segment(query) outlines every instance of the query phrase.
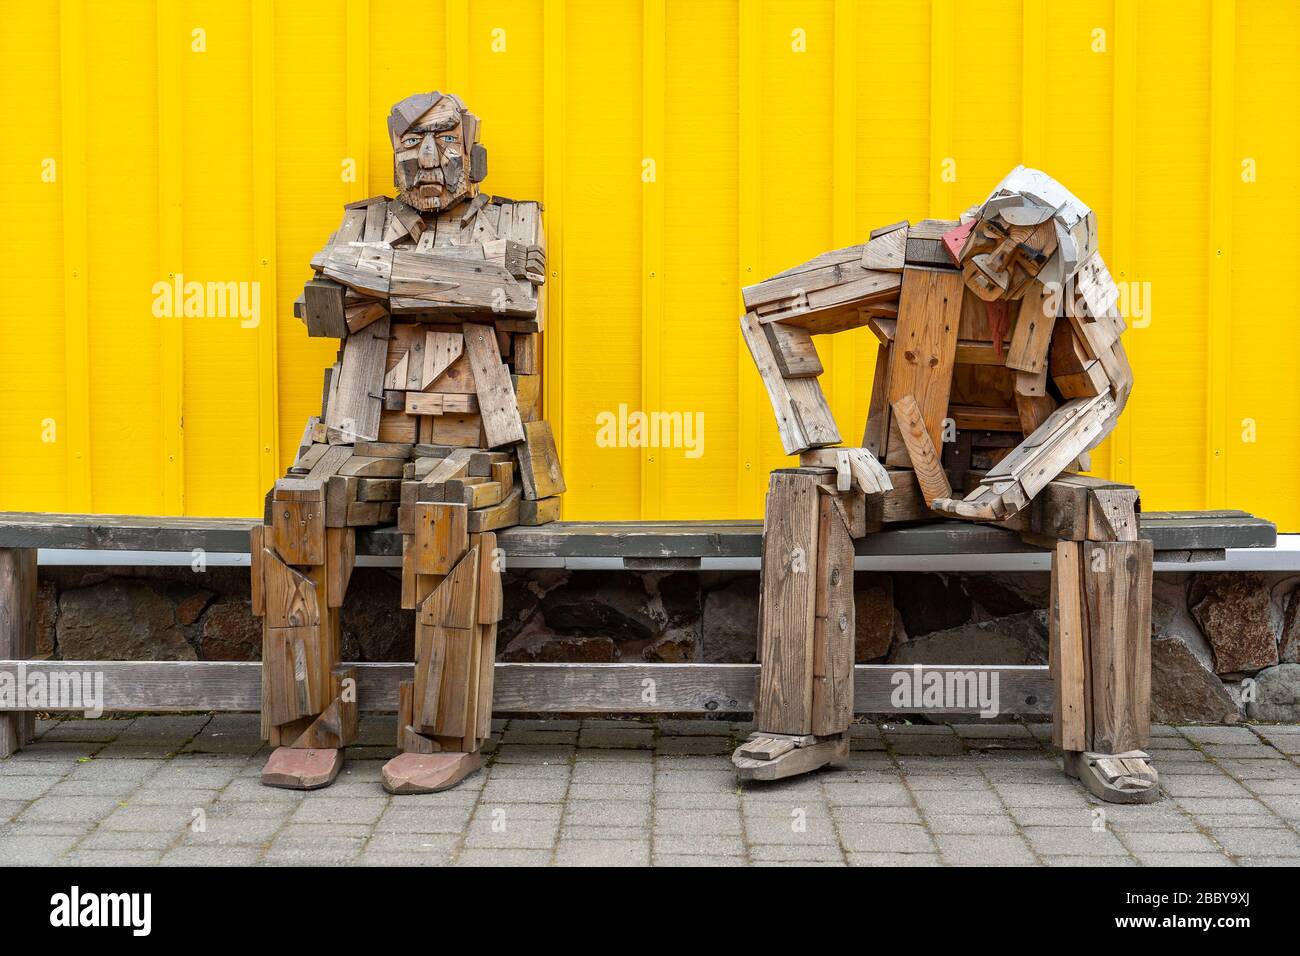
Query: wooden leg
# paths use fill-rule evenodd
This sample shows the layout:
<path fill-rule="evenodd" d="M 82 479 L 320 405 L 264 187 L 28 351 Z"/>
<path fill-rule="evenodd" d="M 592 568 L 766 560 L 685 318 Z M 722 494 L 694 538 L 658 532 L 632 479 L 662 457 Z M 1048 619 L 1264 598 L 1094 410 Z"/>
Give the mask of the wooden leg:
<path fill-rule="evenodd" d="M 1158 775 L 1143 750 L 1150 737 L 1150 625 L 1153 551 L 1150 541 L 1136 539 L 1137 520 L 1115 522 L 1126 540 L 1073 540 L 1056 542 L 1052 560 L 1050 627 L 1050 669 L 1056 685 L 1053 737 L 1065 754 L 1065 769 L 1098 797 L 1109 802 L 1136 803 L 1159 799 Z"/>
<path fill-rule="evenodd" d="M 357 728 L 356 673 L 340 668 L 340 610 L 355 559 L 355 530 L 350 527 L 327 527 L 323 488 L 287 489 L 278 485 L 273 493 L 268 524 L 253 530 L 251 538 L 254 611 L 263 614 L 263 734 L 276 748 L 263 771 L 263 784 L 306 790 L 330 784 L 341 768 L 344 748 L 355 740 Z"/>
<path fill-rule="evenodd" d="M 0 549 L 0 659 L 23 660 L 35 654 L 35 616 L 37 581 L 37 553 L 35 549 Z M 34 738 L 34 714 L 27 712 L 0 714 L 0 759 L 10 756 Z"/>
<path fill-rule="evenodd" d="M 733 753 L 733 762 L 741 779 L 776 779 L 806 772 L 847 759 L 847 734 L 853 711 L 853 547 L 847 510 L 824 471 L 810 468 L 773 473 L 769 486 L 763 541 L 759 647 L 762 664 L 755 715 L 756 732 Z"/>
<path fill-rule="evenodd" d="M 384 787 L 395 794 L 434 792 L 452 787 L 481 766 L 480 747 L 490 735 L 492 681 L 497 623 L 501 615 L 500 562 L 494 532 L 464 535 L 463 505 L 420 505 L 404 550 L 404 579 L 409 601 L 417 608 L 415 680 L 401 687 L 397 745 L 402 752 L 383 767 Z M 426 574 L 420 571 L 436 568 L 446 573 Z"/>

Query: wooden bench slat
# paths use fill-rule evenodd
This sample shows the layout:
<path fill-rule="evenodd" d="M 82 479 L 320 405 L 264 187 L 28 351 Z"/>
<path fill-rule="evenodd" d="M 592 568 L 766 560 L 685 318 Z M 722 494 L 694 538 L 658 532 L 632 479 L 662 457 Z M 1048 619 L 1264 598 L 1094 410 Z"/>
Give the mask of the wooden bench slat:
<path fill-rule="evenodd" d="M 759 556 L 761 545 L 761 521 L 711 521 L 707 522 L 561 522 L 535 527 L 517 527 L 498 532 L 498 542 L 508 556 L 528 557 L 737 558 Z M 258 519 L 210 519 L 131 516 L 0 513 L 0 548 L 35 548 L 92 550 L 189 551 L 198 548 L 217 553 L 248 553 L 248 532 Z M 1211 550 L 1273 547 L 1276 542 L 1276 528 L 1271 522 L 1239 512 L 1162 512 L 1141 515 L 1141 536 L 1152 540 L 1156 551 Z M 858 541 L 858 555 L 901 555 L 1034 552 L 1040 550 L 1024 544 L 1013 532 L 996 527 L 951 521 L 889 528 Z M 394 528 L 364 529 L 358 535 L 358 555 L 401 556 L 401 537 Z"/>
<path fill-rule="evenodd" d="M 498 713 L 752 713 L 758 664 L 656 664 L 500 663 L 496 664 L 493 710 Z M 105 712 L 256 712 L 261 704 L 261 663 L 253 662 L 184 661 L 172 662 L 0 661 L 0 675 L 29 686 L 32 680 L 48 681 L 76 676 L 83 680 L 102 679 L 102 699 Z M 920 700 L 902 708 L 892 705 L 899 673 L 911 681 L 931 679 L 928 675 L 981 675 L 991 691 L 994 675 L 1001 714 L 1051 714 L 1053 689 L 1047 666 L 1026 665 L 986 666 L 940 665 L 857 665 L 855 669 L 855 713 L 975 713 L 979 706 L 945 709 L 920 706 Z M 413 677 L 412 663 L 359 663 L 342 665 L 358 669 L 358 705 L 366 712 L 396 712 L 399 682 Z M 15 709 L 0 695 L 0 712 Z M 654 694 L 646 694 L 648 680 L 653 682 Z M 67 709 L 44 706 L 41 710 Z"/>

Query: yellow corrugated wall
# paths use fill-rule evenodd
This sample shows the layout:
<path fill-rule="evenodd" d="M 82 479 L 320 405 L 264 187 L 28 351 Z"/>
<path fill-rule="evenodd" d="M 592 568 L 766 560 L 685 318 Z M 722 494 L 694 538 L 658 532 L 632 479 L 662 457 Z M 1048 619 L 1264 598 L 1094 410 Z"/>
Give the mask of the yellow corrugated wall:
<path fill-rule="evenodd" d="M 1109 267 L 1143 309 L 1125 338 L 1136 365 L 1137 389 L 1118 430 L 1094 458 L 1095 471 L 1140 485 L 1146 509 L 1244 508 L 1300 532 L 1300 267 L 1291 237 L 1300 219 L 1297 158 L 1300 153 L 1300 5 L 1293 0 L 770 0 L 1 0 L 0 7 L 0 177 L 8 227 L 1 231 L 0 509 L 209 515 L 254 515 L 269 482 L 289 462 L 334 351 L 330 341 L 308 339 L 290 306 L 345 202 L 391 189 L 386 110 L 400 96 L 430 88 L 458 91 L 481 116 L 490 156 L 488 191 L 546 202 L 550 257 L 546 397 L 567 475 L 566 518 L 681 519 L 758 516 L 767 471 L 784 463 L 769 407 L 737 334 L 738 288 L 897 219 L 957 215 L 1019 161 L 1047 169 L 1097 210 Z M 178 273 L 197 282 L 258 282 L 262 321 L 246 329 L 236 317 L 155 318 L 152 286 Z M 826 390 L 847 441 L 861 432 L 876 351 L 862 330 L 820 341 Z M 704 414 L 703 449 L 600 447 L 597 415 L 626 409 Z"/>

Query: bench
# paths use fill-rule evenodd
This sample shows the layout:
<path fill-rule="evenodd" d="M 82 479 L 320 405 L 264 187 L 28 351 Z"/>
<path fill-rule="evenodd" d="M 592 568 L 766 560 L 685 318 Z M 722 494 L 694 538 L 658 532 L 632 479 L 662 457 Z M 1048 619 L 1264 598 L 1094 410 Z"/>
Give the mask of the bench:
<path fill-rule="evenodd" d="M 256 662 L 187 661 L 155 662 L 33 660 L 36 563 L 94 566 L 189 565 L 200 557 L 206 566 L 249 564 L 249 532 L 260 520 L 23 513 L 0 513 L 0 757 L 9 755 L 31 737 L 32 714 L 17 706 L 4 686 L 53 686 L 51 682 L 101 681 L 104 711 L 147 712 L 259 711 L 261 703 L 261 665 Z M 496 713 L 722 714 L 752 712 L 758 664 L 566 663 L 498 663 L 493 706 Z M 497 533 L 509 568 L 561 567 L 582 570 L 758 570 L 763 528 L 760 521 L 701 522 L 559 522 L 538 527 L 516 527 Z M 1143 513 L 1139 536 L 1152 540 L 1157 571 L 1300 568 L 1300 550 L 1280 547 L 1274 524 L 1239 511 Z M 999 527 L 946 522 L 888 528 L 856 542 L 858 570 L 961 571 L 1048 570 L 1048 554 Z M 957 665 L 856 665 L 854 702 L 856 713 L 974 713 L 978 708 L 895 707 L 890 699 L 899 670 L 997 675 L 1003 713 L 1051 715 L 1053 690 L 1046 665 L 976 667 Z M 412 676 L 410 663 L 356 663 L 359 700 L 366 712 L 396 712 L 399 682 Z M 395 528 L 358 530 L 358 565 L 400 566 L 401 537 Z M 40 710 L 78 709 L 47 706 Z"/>

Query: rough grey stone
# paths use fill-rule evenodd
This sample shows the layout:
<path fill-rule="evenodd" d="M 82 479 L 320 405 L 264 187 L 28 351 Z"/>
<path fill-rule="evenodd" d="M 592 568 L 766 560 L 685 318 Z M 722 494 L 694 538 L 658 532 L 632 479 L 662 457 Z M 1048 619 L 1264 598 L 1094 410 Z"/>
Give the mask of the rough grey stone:
<path fill-rule="evenodd" d="M 950 662 L 978 665 L 1013 664 L 1018 665 L 1047 663 L 1047 636 L 1038 612 L 1026 612 L 992 620 L 965 624 L 912 637 L 905 643 L 895 646 L 888 662 L 895 664 Z"/>
<path fill-rule="evenodd" d="M 702 625 L 703 637 L 702 659 L 707 662 L 732 663 L 753 663 L 756 659 L 758 620 L 759 575 L 746 575 L 735 579 L 724 587 L 705 592 L 703 599 Z"/>
<path fill-rule="evenodd" d="M 1237 705 L 1218 677 L 1208 669 L 1184 642 L 1175 636 L 1152 640 L 1151 717 L 1153 721 L 1235 722 L 1240 718 Z"/>
<path fill-rule="evenodd" d="M 1300 720 L 1300 663 L 1285 663 L 1260 671 L 1255 677 L 1255 700 L 1247 704 L 1247 713 L 1250 719 L 1273 722 L 1292 722 Z"/>
<path fill-rule="evenodd" d="M 93 586 L 65 591 L 60 596 L 57 637 L 60 652 L 64 659 L 139 660 L 196 660 L 197 655 L 178 624 L 173 604 L 145 582 L 121 578 L 113 578 Z"/>

